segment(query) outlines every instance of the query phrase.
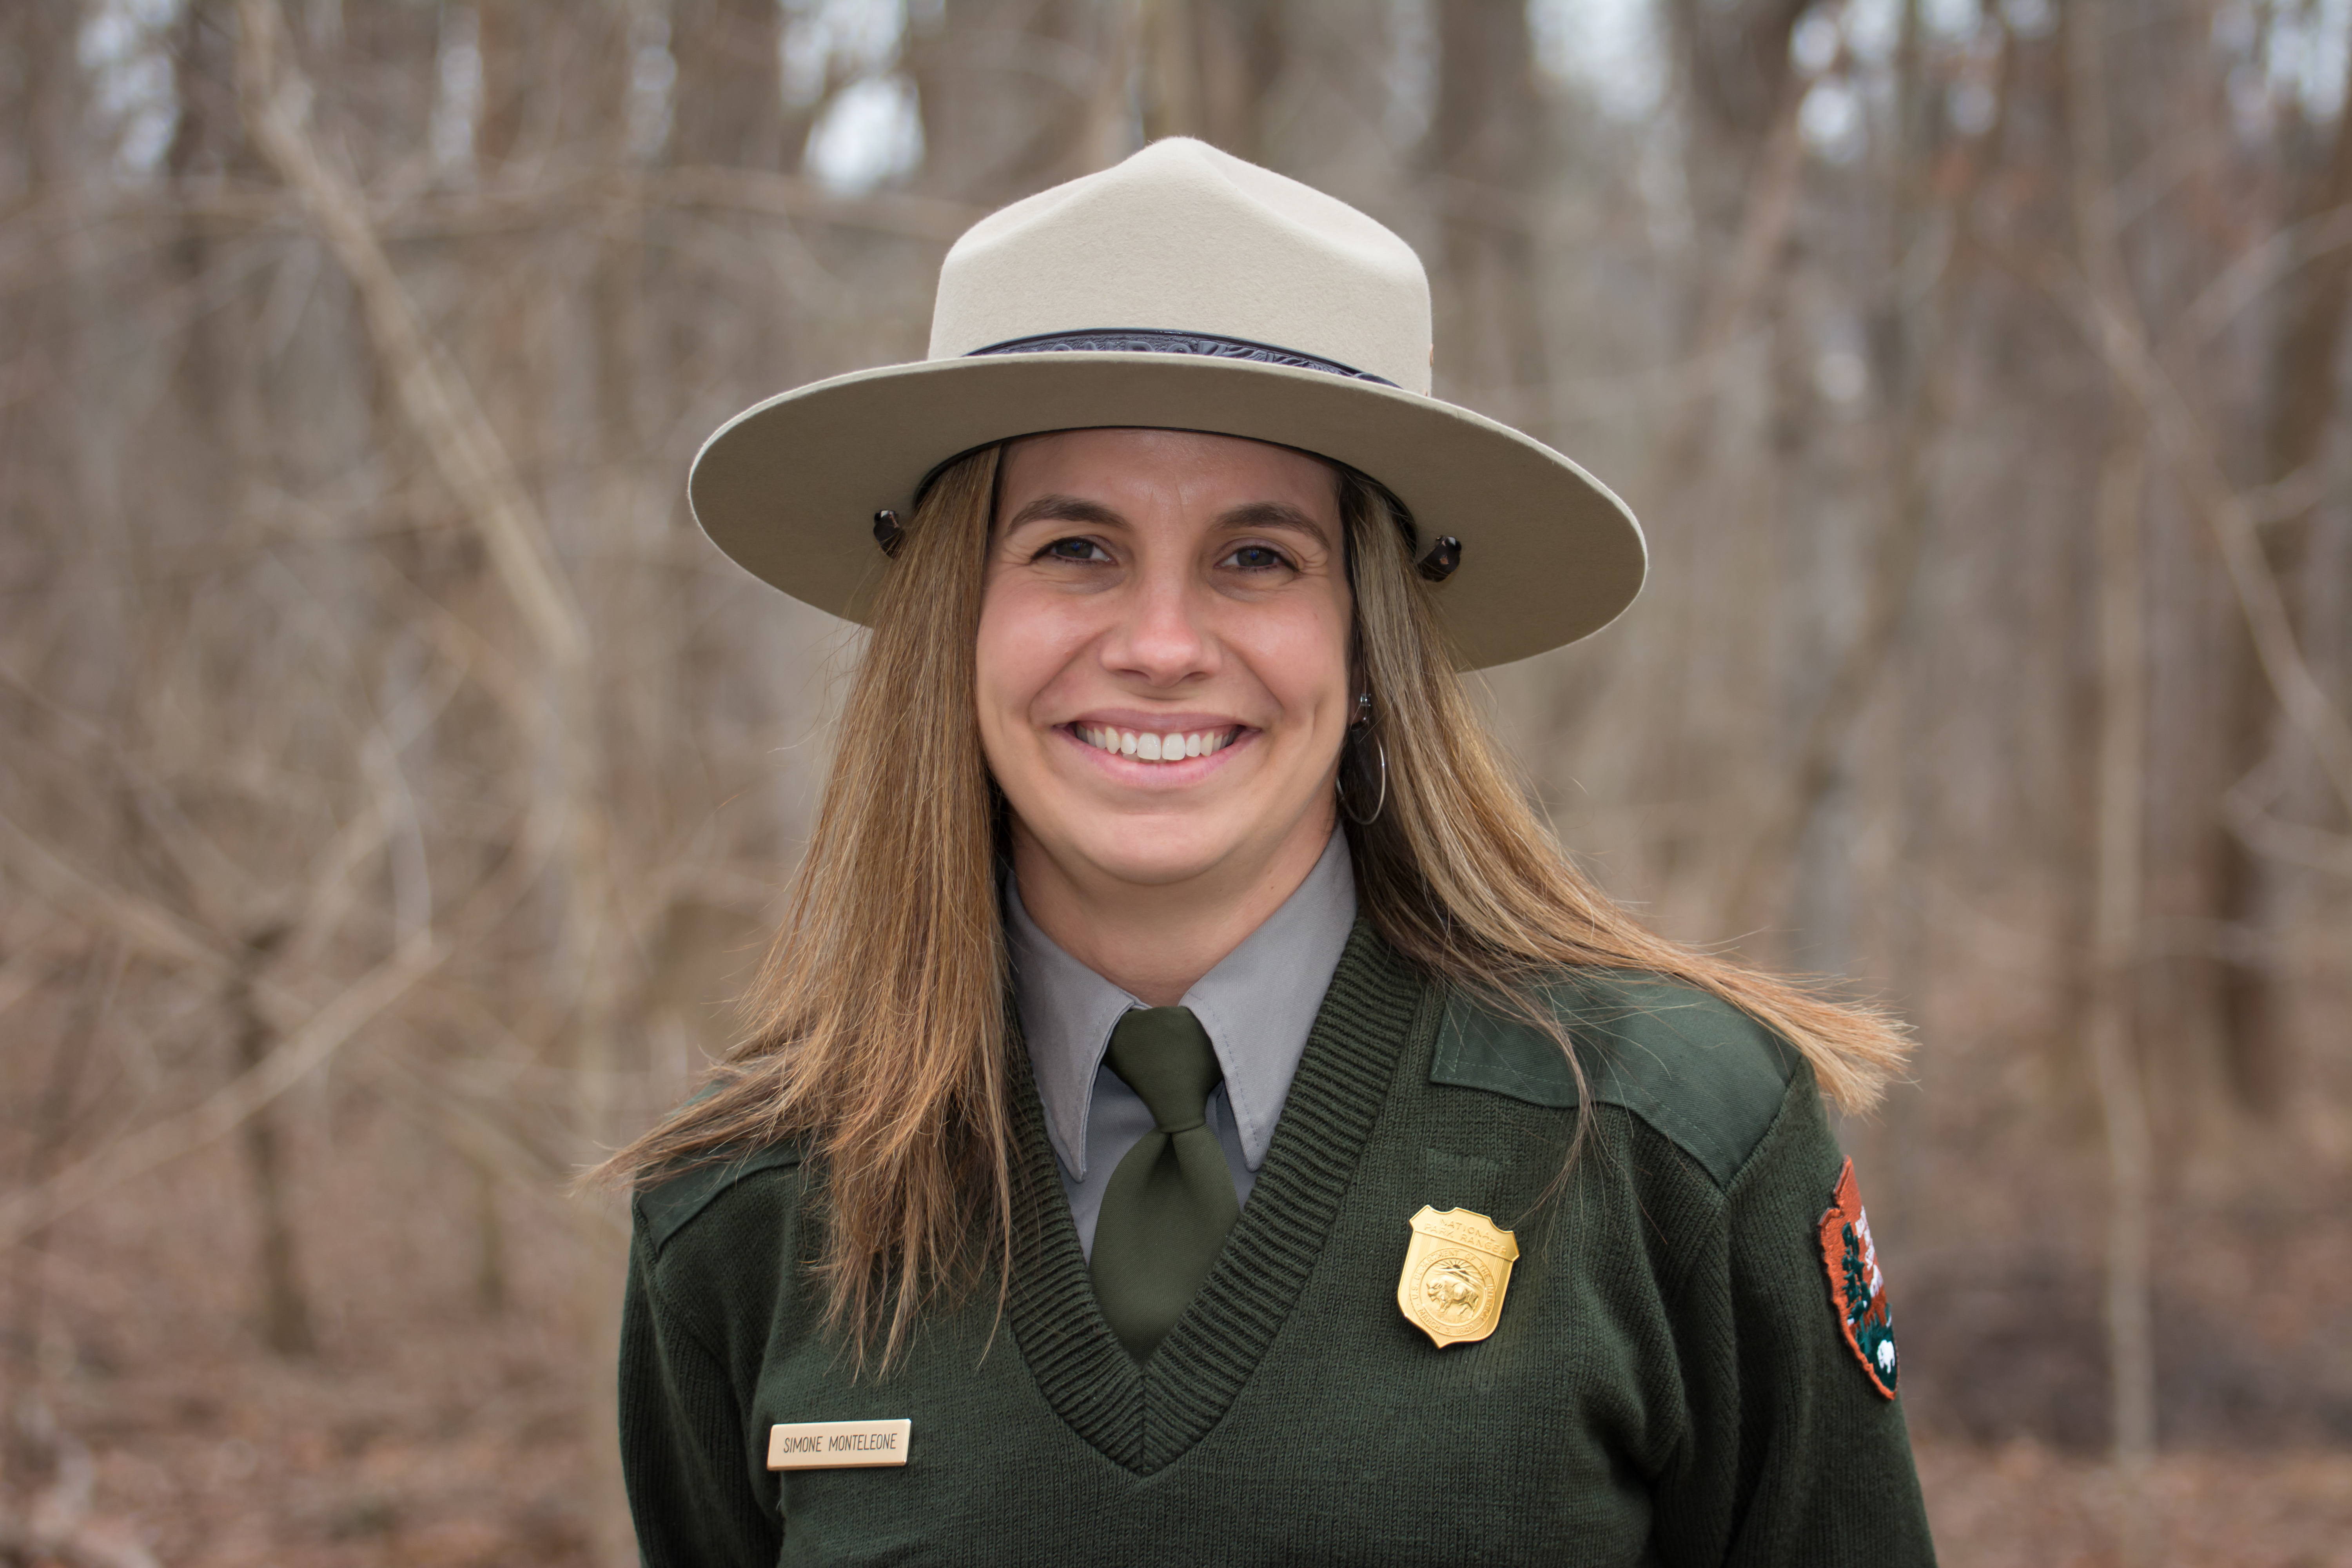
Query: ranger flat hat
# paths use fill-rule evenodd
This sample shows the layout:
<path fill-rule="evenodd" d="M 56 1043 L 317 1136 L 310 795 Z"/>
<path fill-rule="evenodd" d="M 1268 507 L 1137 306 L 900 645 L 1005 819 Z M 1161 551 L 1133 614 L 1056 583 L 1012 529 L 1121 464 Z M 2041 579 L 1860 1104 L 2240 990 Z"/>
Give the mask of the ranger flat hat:
<path fill-rule="evenodd" d="M 1636 596 L 1645 571 L 1644 541 L 1628 508 L 1569 458 L 1509 427 L 1431 396 L 1432 323 L 1427 276 L 1411 246 L 1376 221 L 1326 194 L 1186 138 L 1156 142 L 1114 167 L 1042 192 L 985 217 L 957 240 L 941 267 L 928 359 L 832 377 L 771 398 L 737 416 L 710 437 L 694 461 L 688 493 L 697 521 L 727 555 L 785 593 L 831 613 L 865 621 L 886 559 L 875 542 L 877 511 L 911 518 L 919 486 L 949 458 L 1001 439 L 1065 428 L 1136 426 L 1192 430 L 1265 440 L 1338 460 L 1379 480 L 1410 510 L 1423 551 L 1450 536 L 1460 561 L 1434 592 L 1467 668 L 1510 662 L 1578 639 L 1607 625 Z"/>

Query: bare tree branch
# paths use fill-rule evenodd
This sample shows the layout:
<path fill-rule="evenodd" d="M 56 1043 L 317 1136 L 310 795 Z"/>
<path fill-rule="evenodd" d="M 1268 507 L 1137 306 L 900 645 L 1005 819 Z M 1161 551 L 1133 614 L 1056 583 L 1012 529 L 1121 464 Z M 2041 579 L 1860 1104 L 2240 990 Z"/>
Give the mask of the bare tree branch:
<path fill-rule="evenodd" d="M 190 966 L 224 978 L 236 971 L 232 951 L 213 933 L 131 892 L 96 879 L 70 866 L 23 831 L 5 815 L 0 815 L 0 858 L 33 892 L 53 905 L 69 910 L 93 929 L 115 934 L 134 949 L 173 963 Z"/>
<path fill-rule="evenodd" d="M 2259 530 L 2249 507 L 2228 482 L 2210 435 L 2150 348 L 2139 313 L 2117 268 L 2102 268 L 2114 274 L 2104 280 L 2086 275 L 2054 280 L 2054 290 L 2147 424 L 2152 443 L 2217 542 L 2266 681 L 2291 723 L 2311 747 L 2331 787 L 2347 812 L 2352 812 L 2352 731 L 2310 668 L 2294 636 L 2284 595 L 2263 556 Z"/>
<path fill-rule="evenodd" d="M 2263 810 L 2242 784 L 2224 795 L 2222 805 L 2223 817 L 2231 831 L 2252 850 L 2268 858 L 2352 879 L 2352 837 L 2283 820 Z"/>
<path fill-rule="evenodd" d="M 560 668 L 573 668 L 586 662 L 588 642 L 584 621 L 556 562 L 546 525 L 462 376 L 442 357 L 383 249 L 358 190 L 323 159 L 304 127 L 313 89 L 296 66 L 282 57 L 283 20 L 276 0 L 239 0 L 239 91 L 255 142 L 299 196 L 360 295 L 372 335 L 393 374 L 403 405 L 441 472 L 483 535 L 498 572 L 545 656 Z"/>
<path fill-rule="evenodd" d="M 37 1187 L 0 1202 L 0 1247 L 10 1246 L 125 1183 L 186 1156 L 224 1138 L 329 1060 L 357 1031 L 390 1006 L 448 955 L 448 945 L 426 934 L 406 944 L 314 1014 L 266 1057 L 194 1109 L 131 1132 Z"/>

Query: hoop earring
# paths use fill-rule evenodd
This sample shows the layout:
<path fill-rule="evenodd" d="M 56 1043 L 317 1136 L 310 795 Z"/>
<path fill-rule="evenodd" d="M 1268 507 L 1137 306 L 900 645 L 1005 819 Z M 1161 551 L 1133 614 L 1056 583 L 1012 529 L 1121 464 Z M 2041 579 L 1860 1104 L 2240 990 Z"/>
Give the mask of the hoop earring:
<path fill-rule="evenodd" d="M 1335 780 L 1335 789 L 1339 797 L 1340 811 L 1349 822 L 1357 826 L 1368 827 L 1377 821 L 1384 811 L 1388 783 L 1388 773 L 1384 744 L 1375 735 L 1374 739 L 1380 767 L 1380 791 L 1374 810 L 1370 816 L 1359 817 L 1349 809 L 1343 779 Z"/>

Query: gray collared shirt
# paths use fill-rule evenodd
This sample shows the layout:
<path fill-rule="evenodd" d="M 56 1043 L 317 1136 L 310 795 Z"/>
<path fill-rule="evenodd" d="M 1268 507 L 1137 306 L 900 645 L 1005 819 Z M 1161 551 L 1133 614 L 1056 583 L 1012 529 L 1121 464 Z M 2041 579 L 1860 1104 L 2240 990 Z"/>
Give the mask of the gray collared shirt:
<path fill-rule="evenodd" d="M 1335 830 L 1315 866 L 1287 900 L 1181 997 L 1209 1034 L 1224 1078 L 1208 1106 L 1210 1121 L 1223 1147 L 1240 1201 L 1246 1204 L 1313 1024 L 1354 923 L 1357 900 L 1344 832 Z M 1089 1256 L 1105 1186 L 1119 1161 L 1155 1123 L 1148 1107 L 1104 1062 L 1111 1030 L 1125 1012 L 1146 1005 L 1081 963 L 1047 937 L 1026 913 L 1010 876 L 1006 884 L 1007 930 L 1016 1002 L 1059 1170 L 1083 1247 Z"/>

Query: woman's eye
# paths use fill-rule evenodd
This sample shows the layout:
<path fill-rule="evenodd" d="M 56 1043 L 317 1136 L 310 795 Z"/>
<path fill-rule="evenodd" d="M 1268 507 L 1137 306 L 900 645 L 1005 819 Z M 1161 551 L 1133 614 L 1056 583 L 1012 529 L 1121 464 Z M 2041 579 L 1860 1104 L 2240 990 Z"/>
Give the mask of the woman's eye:
<path fill-rule="evenodd" d="M 1259 545 L 1250 545 L 1238 548 L 1226 558 L 1226 563 L 1245 571 L 1265 571 L 1288 565 L 1286 556 L 1273 547 Z"/>
<path fill-rule="evenodd" d="M 1059 560 L 1077 562 L 1108 561 L 1109 557 L 1095 541 L 1084 538 L 1067 538 L 1055 541 L 1046 546 L 1041 554 L 1045 557 Z"/>

